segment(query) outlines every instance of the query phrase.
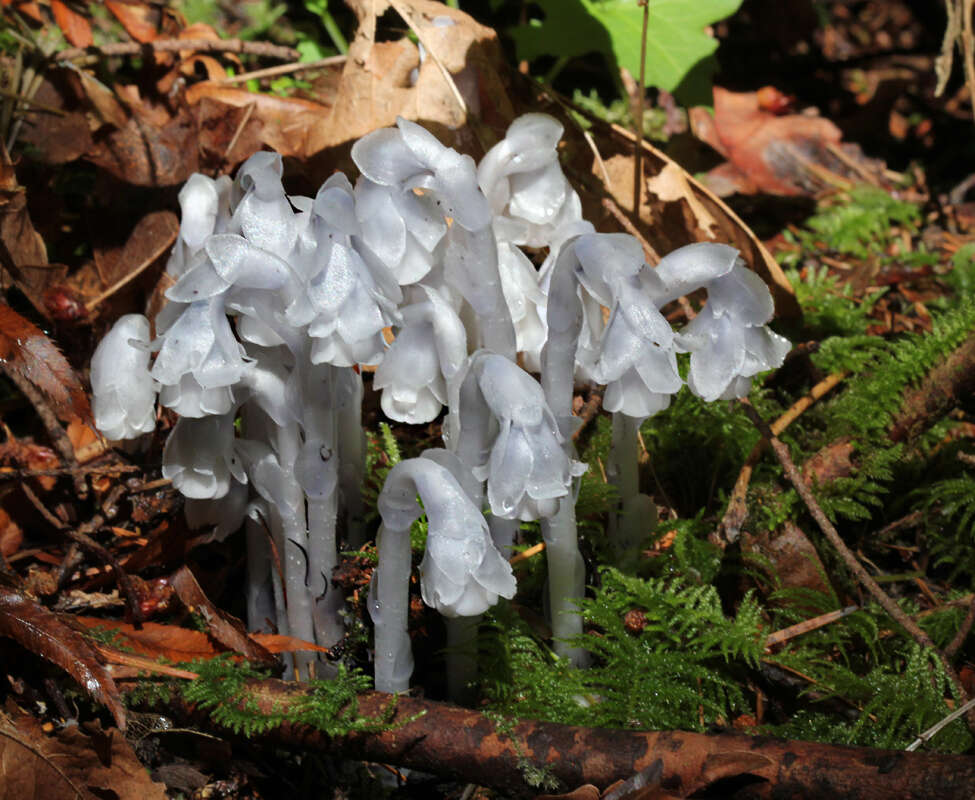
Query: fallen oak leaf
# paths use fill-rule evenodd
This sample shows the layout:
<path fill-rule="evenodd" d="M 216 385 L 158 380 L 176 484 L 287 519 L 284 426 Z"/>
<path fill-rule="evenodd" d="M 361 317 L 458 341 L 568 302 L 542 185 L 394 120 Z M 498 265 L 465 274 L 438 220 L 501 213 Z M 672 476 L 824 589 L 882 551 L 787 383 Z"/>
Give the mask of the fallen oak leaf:
<path fill-rule="evenodd" d="M 92 31 L 90 24 L 84 16 L 71 8 L 61 0 L 51 0 L 50 5 L 54 20 L 66 38 L 73 46 L 83 48 L 89 47 L 94 43 Z"/>
<path fill-rule="evenodd" d="M 706 182 L 719 196 L 734 193 L 765 193 L 787 196 L 812 194 L 827 186 L 849 186 L 851 181 L 883 185 L 883 163 L 865 157 L 857 145 L 843 142 L 841 130 L 826 118 L 804 114 L 778 114 L 768 110 L 769 86 L 757 92 L 736 93 L 715 86 L 713 116 L 708 109 L 697 107 L 690 110 L 691 127 L 696 136 L 728 159 L 728 164 L 720 165 L 706 175 Z"/>
<path fill-rule="evenodd" d="M 37 389 L 50 403 L 57 416 L 66 422 L 75 418 L 90 419 L 91 411 L 88 396 L 77 375 L 67 360 L 57 347 L 38 327 L 5 304 L 0 303 L 0 365 L 15 383 L 25 382 Z"/>
<path fill-rule="evenodd" d="M 5 800 L 94 800 L 98 798 L 114 798 L 118 800 L 163 800 L 167 797 L 164 784 L 153 780 L 134 752 L 132 744 L 116 731 L 87 726 L 84 732 L 76 725 L 67 726 L 53 735 L 47 735 L 39 721 L 8 700 L 5 714 L 0 715 L 0 732 L 5 736 L 0 742 L 0 799 Z"/>
<path fill-rule="evenodd" d="M 99 661 L 95 653 L 83 636 L 70 627 L 57 615 L 42 606 L 23 592 L 0 585 L 0 635 L 14 639 L 28 650 L 60 667 L 79 683 L 94 699 L 107 707 L 120 730 L 126 730 L 126 712 L 118 689 L 111 675 Z"/>
<path fill-rule="evenodd" d="M 206 622 L 209 633 L 219 642 L 226 647 L 245 656 L 249 660 L 269 665 L 278 663 L 273 655 L 249 636 L 243 623 L 228 613 L 217 608 L 209 599 L 203 591 L 191 570 L 184 565 L 171 576 L 169 582 L 187 610 L 198 615 Z"/>
<path fill-rule="evenodd" d="M 120 621 L 95 617 L 77 616 L 71 620 L 86 629 L 109 631 L 116 633 L 115 643 L 151 659 L 165 658 L 170 661 L 180 663 L 210 659 L 225 652 L 207 633 L 177 626 L 146 622 L 137 630 L 131 624 Z M 329 653 L 328 649 L 297 638 L 278 634 L 250 633 L 250 637 L 271 653 L 310 651 Z"/>

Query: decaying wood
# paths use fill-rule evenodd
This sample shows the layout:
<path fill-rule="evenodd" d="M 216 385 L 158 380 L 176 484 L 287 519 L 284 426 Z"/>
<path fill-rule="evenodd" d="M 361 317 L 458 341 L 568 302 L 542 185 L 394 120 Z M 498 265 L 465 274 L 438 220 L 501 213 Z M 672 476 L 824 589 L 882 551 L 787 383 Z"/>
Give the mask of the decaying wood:
<path fill-rule="evenodd" d="M 934 421 L 941 418 L 963 398 L 975 392 L 975 331 L 939 365 L 930 371 L 917 386 L 905 392 L 900 409 L 888 431 L 892 442 L 910 441 L 921 433 Z"/>
<path fill-rule="evenodd" d="M 884 798 L 963 799 L 975 798 L 975 757 L 903 752 L 754 737 L 733 733 L 700 734 L 677 731 L 651 732 L 590 728 L 529 721 L 500 726 L 480 712 L 416 698 L 399 697 L 393 719 L 394 729 L 376 734 L 358 733 L 332 740 L 311 727 L 287 724 L 255 737 L 263 744 L 282 745 L 308 751 L 323 751 L 435 773 L 521 797 L 537 793 L 523 780 L 524 763 L 545 768 L 569 790 L 587 782 L 603 789 L 660 761 L 663 768 L 661 788 L 683 798 L 711 787 L 723 797 L 763 797 L 877 800 Z M 299 684 L 269 679 L 249 684 L 249 698 L 263 711 L 281 710 L 307 689 Z M 359 712 L 368 716 L 384 716 L 391 696 L 370 692 L 359 697 Z M 170 710 L 198 724 L 214 726 L 206 713 L 186 705 Z"/>

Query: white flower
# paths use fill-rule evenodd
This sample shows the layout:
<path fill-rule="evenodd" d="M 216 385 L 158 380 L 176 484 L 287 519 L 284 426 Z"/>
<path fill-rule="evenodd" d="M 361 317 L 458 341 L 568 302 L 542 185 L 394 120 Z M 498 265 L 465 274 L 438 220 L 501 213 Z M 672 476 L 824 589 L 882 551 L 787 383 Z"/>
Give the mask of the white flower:
<path fill-rule="evenodd" d="M 581 202 L 562 172 L 556 148 L 563 132 L 562 124 L 550 116 L 534 113 L 522 115 L 509 126 L 505 137 L 487 153 L 478 166 L 478 181 L 495 214 L 494 227 L 499 240 L 535 247 L 556 247 L 565 239 L 564 230 L 574 222 L 581 220 Z"/>
<path fill-rule="evenodd" d="M 586 465 L 569 459 L 562 446 L 563 438 L 538 382 L 515 364 L 504 357 L 482 351 L 472 356 L 467 376 L 459 376 L 458 401 L 452 409 L 452 445 L 477 478 L 487 482 L 487 497 L 493 515 L 506 519 L 532 520 L 553 515 L 561 498 L 569 495 L 573 478 L 585 471 Z M 472 392 L 476 381 L 477 393 Z"/>
<path fill-rule="evenodd" d="M 235 453 L 234 440 L 233 417 L 229 414 L 199 418 L 180 418 L 170 433 L 163 451 L 162 475 L 172 481 L 174 487 L 187 497 L 197 499 L 210 499 L 224 497 L 230 489 L 232 478 L 243 484 L 248 481 Z"/>
<path fill-rule="evenodd" d="M 428 131 L 419 125 L 399 117 L 396 128 L 384 128 L 368 134 L 357 141 L 352 147 L 352 158 L 362 173 L 375 183 L 396 188 L 403 192 L 422 189 L 432 194 L 439 210 L 469 231 L 475 231 L 490 225 L 492 215 L 488 202 L 478 188 L 476 167 L 472 158 L 443 145 Z"/>
<path fill-rule="evenodd" d="M 93 394 L 93 409 L 96 427 L 110 440 L 134 438 L 155 428 L 155 385 L 149 371 L 149 321 L 141 314 L 129 314 L 120 318 L 98 345 L 91 362 L 91 379 Z"/>
<path fill-rule="evenodd" d="M 382 390 L 381 405 L 384 413 L 393 420 L 417 424 L 433 421 L 447 401 L 447 383 L 463 364 L 467 354 L 466 332 L 460 318 L 436 290 L 422 287 L 427 299 L 423 302 L 411 304 L 402 309 L 403 322 L 393 342 L 376 371 L 373 382 L 374 388 Z"/>
<path fill-rule="evenodd" d="M 753 375 L 781 365 L 790 348 L 788 341 L 766 327 L 775 309 L 767 285 L 738 259 L 731 268 L 707 283 L 708 301 L 705 307 L 676 337 L 677 347 L 691 353 L 688 386 L 696 394 L 708 402 L 718 399 L 730 399 L 747 395 Z"/>
<path fill-rule="evenodd" d="M 502 596 L 510 599 L 515 594 L 516 584 L 510 565 L 500 554 L 491 540 L 486 520 L 449 469 L 431 459 L 421 457 L 400 462 L 390 471 L 377 503 L 386 532 L 406 536 L 413 521 L 425 512 L 428 522 L 427 546 L 420 566 L 422 595 L 425 603 L 449 617 L 478 615 L 487 610 Z M 421 509 L 416 500 L 418 494 L 423 505 Z"/>
<path fill-rule="evenodd" d="M 239 382 L 245 368 L 241 346 L 237 341 L 227 319 L 222 294 L 205 300 L 194 302 L 182 308 L 179 316 L 161 337 L 162 345 L 150 374 L 163 386 L 181 386 L 181 394 L 186 385 L 180 385 L 184 375 L 190 374 L 203 389 L 215 389 L 230 387 Z"/>

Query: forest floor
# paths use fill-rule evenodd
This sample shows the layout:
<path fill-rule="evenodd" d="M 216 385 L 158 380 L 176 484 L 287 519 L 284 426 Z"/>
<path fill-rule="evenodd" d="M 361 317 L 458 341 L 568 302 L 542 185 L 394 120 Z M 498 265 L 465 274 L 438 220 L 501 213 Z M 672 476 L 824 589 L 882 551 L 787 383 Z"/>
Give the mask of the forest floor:
<path fill-rule="evenodd" d="M 968 0 L 701 0 L 701 20 L 684 21 L 667 0 L 649 2 L 668 28 L 650 28 L 645 92 L 633 63 L 641 29 L 620 27 L 604 2 L 380 1 L 43 3 L 2 0 L 0 38 L 0 370 L 0 664 L 0 798 L 542 797 L 603 798 L 808 796 L 971 797 L 975 788 L 975 374 L 975 74 L 965 74 L 975 48 Z M 88 372 L 97 343 L 123 313 L 157 314 L 173 281 L 164 270 L 180 229 L 178 192 L 191 174 L 229 175 L 262 148 L 282 154 L 288 195 L 309 195 L 336 170 L 355 177 L 351 143 L 401 116 L 424 123 L 442 142 L 479 160 L 519 113 L 554 115 L 564 127 L 561 166 L 597 231 L 634 233 L 651 262 L 696 240 L 730 243 L 771 288 L 777 313 L 772 326 L 793 343 L 783 366 L 757 378 L 747 401 L 705 403 L 685 390 L 641 427 L 640 488 L 653 499 L 657 518 L 625 565 L 604 541 L 616 497 L 605 476 L 612 426 L 596 384 L 577 386 L 578 457 L 588 464 L 577 505 L 588 592 L 580 607 L 591 668 L 573 669 L 554 655 L 543 607 L 546 556 L 538 523 L 524 523 L 512 562 L 519 594 L 488 612 L 478 634 L 480 677 L 466 709 L 446 705 L 444 624 L 412 588 L 413 690 L 395 709 L 374 692 L 366 592 L 376 561 L 376 497 L 391 466 L 441 442 L 441 419 L 417 427 L 386 420 L 367 368 L 362 416 L 368 451 L 363 489 L 371 543 L 344 553 L 331 582 L 346 595 L 349 633 L 322 660 L 341 665 L 340 678 L 306 685 L 279 682 L 281 660 L 314 645 L 274 632 L 246 630 L 244 538 L 188 527 L 183 499 L 161 472 L 164 444 L 178 417 L 160 406 L 155 430 L 133 444 L 109 443 L 94 430 Z M 677 327 L 693 319 L 703 299 L 694 295 L 663 309 Z M 656 48 L 674 48 L 677 77 L 665 75 Z M 703 40 L 715 58 L 678 63 Z"/>

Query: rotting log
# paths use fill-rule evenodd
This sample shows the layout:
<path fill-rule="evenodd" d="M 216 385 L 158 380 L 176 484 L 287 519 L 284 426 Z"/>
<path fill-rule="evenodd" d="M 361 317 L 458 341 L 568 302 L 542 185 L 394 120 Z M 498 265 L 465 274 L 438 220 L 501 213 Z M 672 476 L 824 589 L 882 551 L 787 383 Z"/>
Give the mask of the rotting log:
<path fill-rule="evenodd" d="M 661 788 L 682 798 L 709 789 L 723 797 L 755 797 L 878 800 L 885 798 L 969 800 L 975 796 L 975 757 L 869 749 L 726 733 L 701 734 L 676 731 L 653 732 L 579 727 L 532 721 L 513 722 L 499 729 L 495 721 L 479 711 L 403 696 L 397 699 L 392 729 L 373 734 L 357 733 L 333 739 L 308 726 L 287 723 L 254 737 L 253 741 L 407 767 L 489 787 L 515 797 L 535 795 L 522 776 L 525 762 L 547 770 L 569 790 L 587 782 L 603 789 L 660 761 L 662 766 Z M 260 710 L 268 712 L 284 710 L 305 688 L 299 684 L 270 679 L 249 683 L 246 697 Z M 368 693 L 359 697 L 359 713 L 365 716 L 383 716 L 391 700 L 388 694 Z M 185 720 L 214 727 L 206 713 L 186 704 L 170 709 Z"/>

